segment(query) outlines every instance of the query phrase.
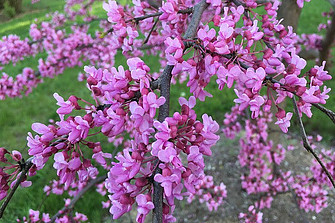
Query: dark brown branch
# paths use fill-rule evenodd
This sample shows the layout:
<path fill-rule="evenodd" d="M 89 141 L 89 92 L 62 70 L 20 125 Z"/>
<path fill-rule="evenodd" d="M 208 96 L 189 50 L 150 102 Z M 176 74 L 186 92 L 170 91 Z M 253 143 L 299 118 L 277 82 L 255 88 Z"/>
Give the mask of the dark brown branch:
<path fill-rule="evenodd" d="M 333 14 L 330 27 L 327 30 L 327 31 L 326 35 L 321 44 L 320 55 L 319 60 L 321 64 L 324 61 L 326 61 L 326 67 L 329 66 L 329 62 L 328 58 L 330 53 L 331 46 L 334 41 L 335 37 L 335 13 L 333 13 Z"/>
<path fill-rule="evenodd" d="M 319 104 L 313 103 L 312 104 L 312 105 L 324 113 L 331 119 L 334 124 L 335 124 L 335 112 L 331 111 L 331 110 L 326 108 Z"/>
<path fill-rule="evenodd" d="M 157 24 L 158 24 L 159 18 L 156 18 L 156 20 L 148 35 L 144 41 L 142 45 L 144 45 L 148 42 L 151 35 Z"/>
<path fill-rule="evenodd" d="M 297 1 L 295 0 L 283 0 L 281 5 L 278 10 L 278 14 L 277 19 L 279 20 L 283 18 L 282 24 L 286 27 L 288 26 L 292 26 L 294 31 L 296 32 L 297 30 L 299 19 L 301 12 L 301 8 L 297 5 Z"/>
<path fill-rule="evenodd" d="M 307 137 L 303 123 L 299 114 L 298 108 L 295 97 L 294 95 L 292 98 L 295 112 L 297 117 L 298 123 L 300 129 L 301 135 L 303 141 L 303 145 L 306 150 L 311 153 L 320 165 L 325 173 L 335 189 L 335 184 L 334 180 L 329 172 L 321 160 L 311 147 Z"/>
<path fill-rule="evenodd" d="M 137 17 L 134 18 L 126 21 L 127 22 L 128 22 L 132 21 L 137 22 L 144 20 L 148 18 L 157 17 L 163 14 L 163 12 L 158 12 L 150 14 L 149 14 Z M 178 13 L 183 14 L 187 14 L 192 13 L 193 10 L 192 6 L 191 8 L 183 9 L 184 10 L 179 10 Z"/>
<path fill-rule="evenodd" d="M 55 222 L 56 219 L 68 211 L 72 210 L 74 206 L 83 195 L 91 188 L 97 184 L 102 182 L 103 181 L 107 178 L 107 175 L 105 175 L 96 178 L 90 181 L 89 182 L 71 201 L 70 204 L 62 209 L 56 214 L 52 217 L 50 222 Z"/>
<path fill-rule="evenodd" d="M 22 168 L 20 177 L 17 180 L 15 184 L 9 194 L 6 198 L 6 199 L 2 204 L 0 210 L 0 217 L 1 219 L 3 215 L 5 210 L 14 194 L 20 184 L 26 177 L 26 175 L 29 170 L 33 164 L 32 162 L 33 158 L 31 157 L 24 163 L 24 167 Z"/>
<path fill-rule="evenodd" d="M 146 2 L 152 7 L 156 9 L 157 9 L 162 6 L 162 0 L 141 0 L 142 2 Z"/>
<path fill-rule="evenodd" d="M 170 92 L 171 77 L 173 76 L 171 74 L 173 67 L 172 65 L 167 65 L 164 70 L 160 78 L 160 86 L 161 96 L 165 97 L 166 101 L 159 109 L 158 120 L 162 123 L 169 114 Z M 205 0 L 203 0 L 197 4 L 193 8 L 193 14 L 191 20 L 183 37 L 185 39 L 189 39 L 193 38 L 196 34 L 202 15 L 204 11 L 208 6 Z M 154 181 L 153 184 L 153 200 L 154 206 L 152 223 L 162 223 L 163 211 L 163 189 L 158 182 Z M 157 174 L 161 173 L 161 168 L 157 167 L 154 171 L 153 176 Z"/>

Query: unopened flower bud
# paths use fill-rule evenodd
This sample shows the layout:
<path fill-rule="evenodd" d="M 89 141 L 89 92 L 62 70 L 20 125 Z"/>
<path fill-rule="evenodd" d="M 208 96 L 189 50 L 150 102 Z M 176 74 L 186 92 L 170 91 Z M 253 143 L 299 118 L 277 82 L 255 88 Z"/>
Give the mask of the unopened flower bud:
<path fill-rule="evenodd" d="M 87 83 L 91 86 L 92 85 L 97 85 L 98 81 L 94 78 L 91 76 L 90 75 L 87 79 Z"/>

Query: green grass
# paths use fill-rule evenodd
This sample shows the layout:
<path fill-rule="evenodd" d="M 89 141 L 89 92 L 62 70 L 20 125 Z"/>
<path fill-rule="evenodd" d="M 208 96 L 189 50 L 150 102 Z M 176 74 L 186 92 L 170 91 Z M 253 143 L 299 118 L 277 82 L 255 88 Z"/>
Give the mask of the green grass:
<path fill-rule="evenodd" d="M 0 102 L 0 145 L 10 150 L 20 150 L 26 155 L 27 150 L 26 143 L 27 132 L 31 131 L 31 124 L 35 122 L 48 123 L 49 119 L 58 119 L 56 112 L 57 106 L 52 94 L 57 92 L 65 98 L 71 95 L 75 95 L 86 99 L 90 98 L 89 92 L 86 88 L 84 83 L 76 81 L 78 73 L 82 71 L 84 67 L 76 67 L 71 69 L 67 69 L 63 74 L 52 79 L 45 79 L 30 95 L 19 98 L 9 98 Z M 50 165 L 42 170 L 35 176 L 31 178 L 33 185 L 31 188 L 18 190 L 5 213 L 4 220 L 0 220 L 0 222 L 14 222 L 17 217 L 27 215 L 29 208 L 37 209 L 44 198 L 42 191 L 43 187 L 55 175 L 55 171 Z M 40 21 L 46 20 L 45 14 L 54 10 L 62 11 L 63 7 L 63 0 L 57 0 L 51 1 L 43 0 L 31 6 L 30 0 L 24 0 L 25 12 L 14 19 L 0 25 L 0 35 L 16 34 L 22 37 L 27 37 L 29 34 L 29 29 L 30 25 L 36 17 Z M 211 115 L 221 124 L 225 112 L 229 111 L 233 103 L 232 101 L 236 94 L 230 89 L 225 89 L 219 92 L 213 78 L 213 80 L 206 89 L 213 95 L 213 98 L 207 98 L 205 102 L 198 102 L 196 110 L 199 120 L 202 113 L 207 113 Z M 313 1 L 307 4 L 302 13 L 298 31 L 300 33 L 312 33 L 317 31 L 317 26 L 323 18 L 320 16 L 321 12 L 330 9 L 329 4 L 324 0 Z M 101 213 L 101 204 L 96 193 L 87 193 L 82 201 L 77 204 L 75 210 L 87 214 L 92 222 L 99 222 L 104 213 Z M 314 112 L 314 118 L 310 119 L 305 119 L 309 132 L 314 131 L 320 131 L 324 135 L 329 138 L 334 128 L 329 122 L 328 118 L 319 112 Z M 173 85 L 171 91 L 171 114 L 175 111 L 179 110 L 178 98 L 181 96 L 188 97 L 190 94 L 185 82 L 181 84 Z M 37 60 L 40 56 L 45 57 L 45 54 L 36 55 L 36 58 L 32 57 L 20 62 L 14 67 L 9 65 L 5 67 L 4 71 L 15 75 L 21 72 L 22 68 L 29 66 L 35 69 L 37 65 Z M 63 201 L 61 197 L 52 195 L 43 204 L 40 209 L 41 212 L 46 211 L 53 214 L 63 206 Z M 153 56 L 147 56 L 142 59 L 152 68 L 152 71 L 159 71 L 159 66 L 158 59 Z M 101 1 L 93 6 L 93 13 L 101 17 L 106 16 L 101 7 Z M 331 92 L 331 97 L 326 106 L 332 109 L 335 107 L 335 95 Z M 121 54 L 116 57 L 116 65 L 122 64 L 125 65 L 125 60 Z M 331 81 L 328 85 L 335 88 L 335 82 Z M 92 31 L 98 25 L 95 22 Z M 322 127 L 319 123 L 325 123 Z M 335 73 L 333 68 L 331 73 Z"/>

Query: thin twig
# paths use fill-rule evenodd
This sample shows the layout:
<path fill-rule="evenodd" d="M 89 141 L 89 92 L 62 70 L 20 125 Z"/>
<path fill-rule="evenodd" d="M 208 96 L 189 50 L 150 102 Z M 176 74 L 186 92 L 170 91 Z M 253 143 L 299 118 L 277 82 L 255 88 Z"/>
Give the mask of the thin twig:
<path fill-rule="evenodd" d="M 149 14 L 137 17 L 136 17 L 132 19 L 127 20 L 126 22 L 135 21 L 133 22 L 138 22 L 149 18 L 156 17 L 157 17 L 163 14 L 163 12 L 157 12 L 155 13 Z M 183 14 L 187 14 L 192 13 L 193 9 L 193 7 L 191 7 L 186 9 L 180 10 L 179 9 L 178 13 Z"/>
<path fill-rule="evenodd" d="M 335 124 L 335 112 L 334 112 L 331 110 L 326 108 L 319 104 L 313 103 L 312 104 L 313 106 L 318 109 L 324 113 L 331 119 L 334 124 Z"/>
<path fill-rule="evenodd" d="M 335 14 L 333 14 L 330 26 L 328 27 L 326 35 L 322 41 L 319 56 L 319 62 L 321 63 L 324 61 L 326 61 L 326 67 L 329 67 L 329 57 L 332 43 L 334 42 L 335 36 Z"/>
<path fill-rule="evenodd" d="M 142 44 L 143 45 L 144 45 L 148 42 L 151 35 L 157 24 L 158 24 L 159 18 L 156 18 L 155 22 L 148 35 Z"/>
<path fill-rule="evenodd" d="M 300 128 L 301 136 L 303 141 L 303 145 L 307 151 L 311 153 L 318 162 L 326 174 L 328 178 L 332 184 L 335 189 L 335 184 L 334 180 L 329 172 L 321 160 L 314 151 L 310 145 L 310 144 L 307 137 L 303 123 L 299 114 L 299 113 L 295 97 L 294 95 L 292 98 L 295 112 L 297 117 L 298 123 Z"/>
<path fill-rule="evenodd" d="M 66 212 L 66 211 L 71 210 L 72 210 L 74 206 L 83 195 L 91 188 L 97 184 L 102 182 L 103 181 L 107 178 L 107 175 L 103 175 L 103 176 L 98 177 L 92 180 L 71 200 L 70 204 L 59 211 L 52 217 L 50 223 L 55 222 L 55 220 Z"/>
<path fill-rule="evenodd" d="M 32 162 L 33 158 L 34 157 L 30 157 L 24 164 L 24 168 L 23 166 L 20 177 L 17 180 L 15 184 L 4 202 L 1 206 L 0 211 L 0 217 L 1 219 L 3 215 L 5 210 L 14 194 L 20 184 L 25 178 L 27 173 L 33 164 Z"/>

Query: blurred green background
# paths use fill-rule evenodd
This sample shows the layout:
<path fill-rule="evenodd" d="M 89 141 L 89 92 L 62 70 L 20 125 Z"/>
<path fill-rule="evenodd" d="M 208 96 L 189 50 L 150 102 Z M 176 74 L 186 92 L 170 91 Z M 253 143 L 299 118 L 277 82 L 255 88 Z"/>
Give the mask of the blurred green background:
<path fill-rule="evenodd" d="M 89 99 L 90 95 L 84 83 L 77 81 L 78 73 L 82 71 L 84 67 L 77 67 L 66 70 L 63 74 L 51 79 L 46 79 L 30 94 L 21 98 L 8 98 L 0 103 L 0 146 L 12 150 L 21 150 L 26 156 L 27 152 L 26 141 L 27 132 L 31 131 L 31 124 L 35 122 L 48 123 L 49 119 L 59 119 L 56 113 L 57 105 L 52 95 L 55 91 L 65 98 L 72 94 L 85 99 Z M 56 174 L 52 167 L 48 166 L 31 178 L 33 186 L 26 189 L 18 189 L 5 213 L 4 219 L 0 222 L 15 222 L 15 218 L 27 215 L 29 209 L 36 209 L 54 214 L 65 204 L 60 196 L 51 195 L 44 202 L 43 186 L 49 182 Z M 23 7 L 24 12 L 11 20 L 0 23 L 0 36 L 16 34 L 22 37 L 28 37 L 30 24 L 36 19 L 40 21 L 46 20 L 46 14 L 55 11 L 63 12 L 64 0 L 58 0 L 49 1 L 43 0 L 33 5 L 30 0 L 23 0 Z M 221 125 L 225 112 L 229 112 L 236 94 L 230 89 L 218 90 L 216 84 L 213 80 L 207 88 L 214 98 L 207 98 L 205 102 L 199 102 L 196 110 L 199 117 L 204 113 L 211 114 Z M 321 13 L 330 9 L 329 3 L 324 0 L 316 0 L 305 4 L 300 19 L 298 33 L 318 33 L 317 25 L 326 22 L 326 18 L 322 17 Z M 102 217 L 107 215 L 107 211 L 101 211 L 101 200 L 96 199 L 99 195 L 95 192 L 84 195 L 83 202 L 77 202 L 75 210 L 86 214 L 92 222 L 101 222 Z M 334 140 L 334 128 L 325 115 L 313 108 L 313 119 L 304 118 L 308 133 L 319 133 L 329 140 Z M 28 66 L 37 69 L 37 59 L 47 55 L 43 53 L 18 62 L 16 66 L 8 65 L 1 71 L 13 76 L 20 73 L 24 67 Z M 185 83 L 172 86 L 171 105 L 172 109 L 171 114 L 179 109 L 178 100 L 180 96 L 190 96 Z M 157 58 L 150 56 L 143 59 L 153 71 L 159 71 L 160 67 Z M 101 6 L 103 2 L 98 2 L 93 5 L 93 13 L 102 18 L 106 18 L 106 14 Z M 335 94 L 331 91 L 326 107 L 335 110 Z M 125 64 L 125 60 L 121 54 L 116 57 L 116 66 Z M 326 85 L 335 89 L 335 80 L 331 80 Z M 314 61 L 309 61 L 309 67 L 314 65 Z M 92 28 L 97 27 L 97 23 L 93 23 Z M 334 66 L 330 73 L 335 73 Z M 294 130 L 294 123 L 292 129 Z"/>

